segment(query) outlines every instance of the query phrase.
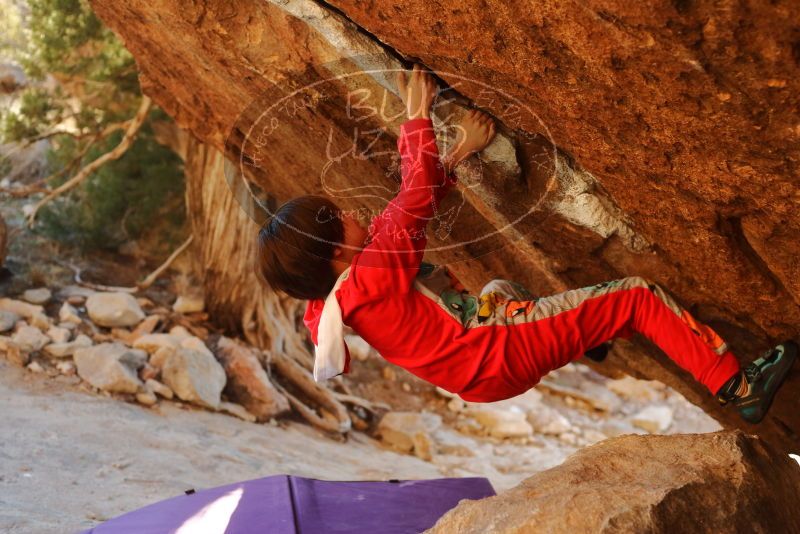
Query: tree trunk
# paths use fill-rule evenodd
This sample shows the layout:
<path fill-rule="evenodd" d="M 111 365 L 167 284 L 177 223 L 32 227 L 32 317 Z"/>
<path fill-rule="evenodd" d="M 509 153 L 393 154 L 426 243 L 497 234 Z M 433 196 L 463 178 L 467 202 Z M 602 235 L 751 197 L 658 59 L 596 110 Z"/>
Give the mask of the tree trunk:
<path fill-rule="evenodd" d="M 231 332 L 242 334 L 249 343 L 259 348 L 289 355 L 309 370 L 313 365 L 311 356 L 304 343 L 298 320 L 304 310 L 303 302 L 275 293 L 263 286 L 256 274 L 256 240 L 259 227 L 245 212 L 225 179 L 225 159 L 219 151 L 206 145 L 182 131 L 173 133 L 179 142 L 168 142 L 185 161 L 186 209 L 194 238 L 193 249 L 197 277 L 202 280 L 207 311 L 214 322 Z"/>
<path fill-rule="evenodd" d="M 213 322 L 224 327 L 230 333 L 241 333 L 252 346 L 262 349 L 262 363 L 269 373 L 280 375 L 280 382 L 273 378 L 272 382 L 288 399 L 294 410 L 314 426 L 332 433 L 347 433 L 351 427 L 350 416 L 345 406 L 329 387 L 341 386 L 341 381 L 336 380 L 323 384 L 315 383 L 312 376 L 313 356 L 306 346 L 302 317 L 304 302 L 273 292 L 261 284 L 256 275 L 256 238 L 259 227 L 242 208 L 237 197 L 243 191 L 232 191 L 225 177 L 225 159 L 219 151 L 206 145 L 169 123 L 155 124 L 158 140 L 169 146 L 184 159 L 186 190 L 186 207 L 193 237 L 192 248 L 196 275 L 202 282 L 207 310 Z"/>

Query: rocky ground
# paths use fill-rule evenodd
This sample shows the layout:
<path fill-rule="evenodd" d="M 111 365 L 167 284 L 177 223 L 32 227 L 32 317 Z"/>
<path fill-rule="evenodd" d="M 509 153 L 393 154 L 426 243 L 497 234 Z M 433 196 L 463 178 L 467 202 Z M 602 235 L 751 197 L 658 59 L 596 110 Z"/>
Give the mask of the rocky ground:
<path fill-rule="evenodd" d="M 463 402 L 389 364 L 356 337 L 347 339 L 356 360 L 346 381 L 353 393 L 373 403 L 372 413 L 343 440 L 324 435 L 291 414 L 285 398 L 266 375 L 258 352 L 237 340 L 221 337 L 194 297 L 176 298 L 169 283 L 157 284 L 144 295 L 92 290 L 76 285 L 61 249 L 19 229 L 7 263 L 14 276 L 4 278 L 0 300 L 0 402 L 8 431 L 0 444 L 0 530 L 14 532 L 65 532 L 87 527 L 112 516 L 186 491 L 280 472 L 327 479 L 431 478 L 441 476 L 487 476 L 498 491 L 509 489 L 530 475 L 556 465 L 580 448 L 612 436 L 630 433 L 708 432 L 719 429 L 718 424 L 664 385 L 625 378 L 610 380 L 577 363 L 550 374 L 538 387 L 517 398 L 484 405 Z M 134 263 L 111 257 L 92 257 L 95 278 L 103 265 L 121 285 L 140 278 Z M 21 246 L 19 231 L 29 241 Z"/>

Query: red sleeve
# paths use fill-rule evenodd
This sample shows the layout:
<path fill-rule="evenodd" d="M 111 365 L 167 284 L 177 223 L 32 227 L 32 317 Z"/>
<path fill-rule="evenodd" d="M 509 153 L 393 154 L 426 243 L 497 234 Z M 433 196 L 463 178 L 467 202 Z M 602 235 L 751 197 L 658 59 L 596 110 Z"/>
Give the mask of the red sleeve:
<path fill-rule="evenodd" d="M 309 332 L 311 341 L 315 345 L 317 345 L 317 335 L 319 322 L 324 303 L 324 299 L 307 300 L 306 310 L 304 314 L 303 321 Z"/>
<path fill-rule="evenodd" d="M 406 121 L 401 125 L 398 146 L 401 159 L 401 170 L 402 182 L 398 193 L 381 213 L 372 220 L 369 228 L 371 240 L 356 260 L 359 268 L 369 268 L 370 274 L 360 269 L 361 282 L 366 282 L 365 277 L 371 278 L 385 289 L 387 281 L 396 290 L 406 291 L 410 289 L 419 268 L 427 242 L 426 229 L 428 222 L 438 214 L 439 203 L 456 182 L 454 173 L 446 174 L 440 159 L 432 122 L 430 118 L 419 118 Z"/>

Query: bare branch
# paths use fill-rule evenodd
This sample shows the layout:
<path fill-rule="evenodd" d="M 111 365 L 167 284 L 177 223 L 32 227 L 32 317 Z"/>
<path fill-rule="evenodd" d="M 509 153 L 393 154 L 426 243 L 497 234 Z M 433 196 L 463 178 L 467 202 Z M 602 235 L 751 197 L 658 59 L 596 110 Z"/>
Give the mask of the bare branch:
<path fill-rule="evenodd" d="M 111 286 L 93 283 L 82 280 L 81 275 L 82 269 L 79 267 L 69 262 L 59 262 L 70 268 L 74 273 L 74 280 L 76 284 L 98 291 L 134 293 L 146 289 L 152 285 L 175 260 L 179 255 L 187 249 L 193 240 L 193 236 L 191 236 L 182 244 L 157 268 L 135 286 L 131 287 L 119 286 Z"/>
<path fill-rule="evenodd" d="M 131 146 L 149 111 L 152 103 L 151 99 L 144 94 L 139 108 L 133 119 L 129 122 L 124 136 L 120 143 L 113 149 L 109 152 L 101 156 L 84 167 L 72 178 L 48 194 L 36 204 L 34 208 L 27 218 L 29 226 L 32 226 L 38 212 L 42 207 L 54 198 L 75 187 L 92 174 L 99 168 L 106 163 L 120 158 Z"/>
<path fill-rule="evenodd" d="M 144 290 L 151 286 L 155 281 L 174 261 L 177 257 L 187 249 L 192 242 L 194 237 L 192 234 L 185 242 L 181 245 L 155 270 L 136 286 L 138 290 Z"/>
<path fill-rule="evenodd" d="M 111 132 L 105 130 L 98 134 L 84 146 L 78 154 L 66 165 L 60 170 L 25 187 L 17 188 L 0 188 L 0 193 L 4 193 L 16 198 L 23 198 L 38 193 L 47 193 L 51 191 L 49 188 L 45 187 L 46 183 L 61 176 L 77 167 L 93 145 Z"/>

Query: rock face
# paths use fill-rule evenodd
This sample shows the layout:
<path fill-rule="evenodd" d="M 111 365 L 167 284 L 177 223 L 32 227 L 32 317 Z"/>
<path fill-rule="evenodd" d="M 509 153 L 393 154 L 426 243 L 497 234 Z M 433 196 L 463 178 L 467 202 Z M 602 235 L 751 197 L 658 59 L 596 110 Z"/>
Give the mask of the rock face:
<path fill-rule="evenodd" d="M 383 416 L 378 426 L 378 433 L 383 441 L 395 449 L 405 452 L 413 452 L 417 456 L 425 460 L 431 460 L 435 447 L 434 442 L 431 434 L 439 428 L 442 422 L 440 417 L 434 413 L 400 412 L 389 412 Z"/>
<path fill-rule="evenodd" d="M 369 177 L 378 190 L 395 191 L 390 156 L 331 158 L 331 154 L 354 154 L 354 132 L 380 132 L 379 138 L 364 137 L 358 147 L 391 155 L 401 109 L 388 78 L 377 75 L 327 85 L 280 117 L 280 134 L 271 136 L 264 152 L 248 153 L 247 136 L 260 113 L 278 100 L 258 100 L 278 86 L 282 95 L 329 77 L 363 70 L 400 67 L 399 58 L 418 58 L 465 99 L 491 112 L 505 127 L 482 157 L 480 180 L 466 180 L 448 205 L 458 214 L 447 235 L 431 235 L 430 247 L 464 242 L 476 235 L 489 235 L 485 240 L 432 253 L 431 261 L 448 262 L 467 287 L 476 291 L 491 277 L 515 279 L 539 296 L 629 275 L 644 276 L 666 287 L 701 320 L 712 323 L 731 344 L 743 362 L 751 360 L 772 341 L 796 334 L 800 318 L 798 184 L 800 79 L 795 75 L 800 59 L 800 13 L 787 2 L 732 5 L 723 10 L 699 2 L 566 2 L 543 0 L 532 10 L 497 0 L 460 2 L 452 11 L 421 0 L 361 3 L 347 0 L 319 4 L 309 0 L 214 0 L 191 5 L 175 0 L 90 1 L 96 12 L 121 38 L 137 60 L 143 90 L 184 128 L 236 161 L 244 150 L 248 177 L 278 203 L 300 194 L 355 190 Z M 609 356 L 597 369 L 655 379 L 675 388 L 727 426 L 743 426 L 732 410 L 722 410 L 705 390 L 652 347 L 639 343 Z M 800 414 L 791 403 L 800 391 L 800 373 L 792 375 L 764 423 L 751 429 L 789 451 L 800 433 Z M 349 198 L 336 197 L 343 208 L 381 209 L 387 198 Z M 365 109 L 382 110 L 357 123 L 347 103 L 354 94 L 365 95 Z M 228 254 L 208 276 L 220 277 L 233 262 Z M 443 109 L 458 116 L 459 103 Z M 220 300 L 210 291 L 206 304 Z"/>
<path fill-rule="evenodd" d="M 532 476 L 520 485 L 497 496 L 475 501 L 465 500 L 441 518 L 428 533 L 491 534 L 527 532 L 568 533 L 648 532 L 653 533 L 692 532 L 800 532 L 800 518 L 795 503 L 800 481 L 800 466 L 759 439 L 735 430 L 709 434 L 661 436 L 622 436 L 581 450 L 559 466 Z"/>

